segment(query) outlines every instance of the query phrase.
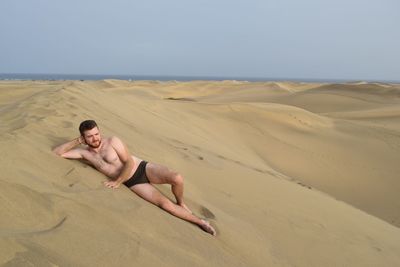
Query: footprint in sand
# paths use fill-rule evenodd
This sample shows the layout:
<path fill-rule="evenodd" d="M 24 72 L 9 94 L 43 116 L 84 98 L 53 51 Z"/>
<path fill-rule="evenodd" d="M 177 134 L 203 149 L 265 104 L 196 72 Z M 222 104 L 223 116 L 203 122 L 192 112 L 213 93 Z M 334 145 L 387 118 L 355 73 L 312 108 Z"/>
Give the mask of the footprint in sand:
<path fill-rule="evenodd" d="M 216 219 L 216 217 L 210 210 L 203 206 L 200 206 L 200 211 L 201 215 L 208 219 Z"/>
<path fill-rule="evenodd" d="M 305 187 L 309 189 L 312 189 L 312 187 L 305 184 L 301 182 L 297 182 L 297 184 L 299 184 L 301 186 Z"/>

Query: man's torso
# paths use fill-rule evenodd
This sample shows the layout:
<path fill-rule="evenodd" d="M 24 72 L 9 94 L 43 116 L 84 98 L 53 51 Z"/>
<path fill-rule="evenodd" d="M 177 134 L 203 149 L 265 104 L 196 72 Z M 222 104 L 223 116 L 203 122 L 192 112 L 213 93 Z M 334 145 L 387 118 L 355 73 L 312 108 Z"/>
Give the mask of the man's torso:
<path fill-rule="evenodd" d="M 84 158 L 94 167 L 99 171 L 110 178 L 114 179 L 114 178 L 118 177 L 122 170 L 123 164 L 120 159 L 117 153 L 111 144 L 111 138 L 103 138 L 100 150 L 96 152 L 87 148 L 84 154 Z M 134 162 L 134 165 L 131 171 L 130 178 L 136 170 L 139 164 L 142 160 L 132 155 L 132 158 Z"/>

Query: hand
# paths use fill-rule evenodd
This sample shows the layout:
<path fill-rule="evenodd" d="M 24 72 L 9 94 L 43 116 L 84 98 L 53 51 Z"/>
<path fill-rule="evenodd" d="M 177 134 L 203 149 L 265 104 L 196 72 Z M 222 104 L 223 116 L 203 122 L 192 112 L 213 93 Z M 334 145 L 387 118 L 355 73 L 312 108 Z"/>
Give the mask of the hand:
<path fill-rule="evenodd" d="M 86 146 L 86 144 L 85 140 L 83 136 L 79 136 L 78 139 L 79 144 L 85 144 Z"/>
<path fill-rule="evenodd" d="M 121 183 L 116 181 L 105 181 L 103 184 L 106 186 L 110 188 L 114 188 L 115 189 L 119 187 Z"/>

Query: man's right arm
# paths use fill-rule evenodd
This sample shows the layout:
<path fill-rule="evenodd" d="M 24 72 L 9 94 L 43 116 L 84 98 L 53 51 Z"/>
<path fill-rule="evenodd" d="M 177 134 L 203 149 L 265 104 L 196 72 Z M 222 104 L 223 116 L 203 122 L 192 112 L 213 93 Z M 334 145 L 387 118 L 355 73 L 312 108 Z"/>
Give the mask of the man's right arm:
<path fill-rule="evenodd" d="M 83 149 L 75 148 L 77 146 L 83 143 L 82 139 L 83 139 L 81 136 L 58 146 L 53 149 L 53 152 L 59 156 L 66 158 L 73 159 L 79 159 L 83 158 L 82 153 Z"/>

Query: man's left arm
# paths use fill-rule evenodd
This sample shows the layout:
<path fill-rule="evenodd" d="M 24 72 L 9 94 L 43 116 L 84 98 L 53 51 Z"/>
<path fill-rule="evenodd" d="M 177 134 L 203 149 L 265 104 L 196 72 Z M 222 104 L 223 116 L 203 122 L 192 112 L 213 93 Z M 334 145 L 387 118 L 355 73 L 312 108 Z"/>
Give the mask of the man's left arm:
<path fill-rule="evenodd" d="M 123 182 L 128 178 L 129 178 L 130 173 L 134 165 L 134 162 L 125 144 L 117 137 L 112 137 L 111 139 L 111 143 L 123 165 L 122 169 L 119 175 L 116 179 L 112 181 L 107 181 L 103 183 L 108 187 L 113 188 L 118 188 L 122 182 Z"/>

